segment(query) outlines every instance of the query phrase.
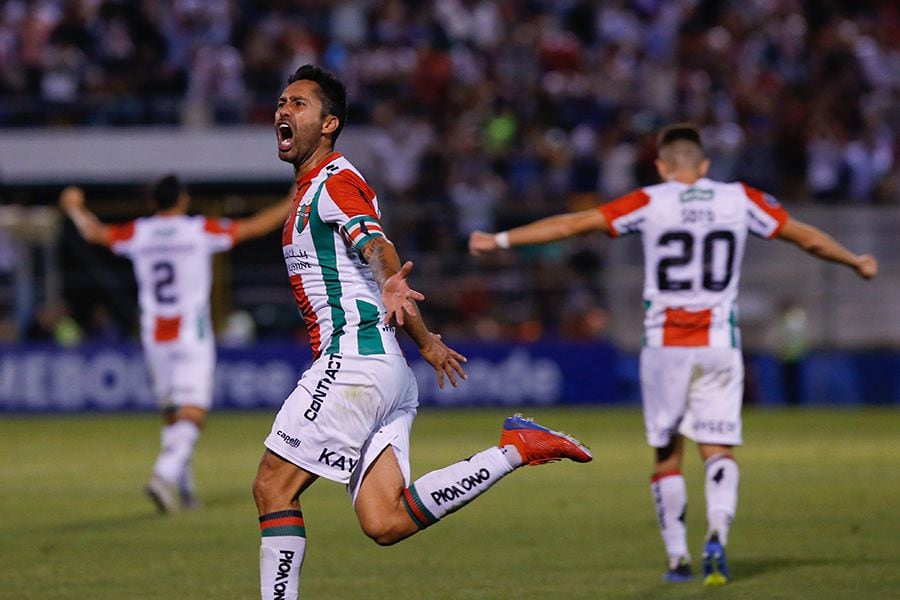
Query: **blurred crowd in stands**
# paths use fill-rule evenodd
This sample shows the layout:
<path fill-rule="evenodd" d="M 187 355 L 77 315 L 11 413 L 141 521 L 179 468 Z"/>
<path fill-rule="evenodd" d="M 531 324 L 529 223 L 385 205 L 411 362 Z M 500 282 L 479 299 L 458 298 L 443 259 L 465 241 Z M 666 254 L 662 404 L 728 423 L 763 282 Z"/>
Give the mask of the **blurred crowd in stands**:
<path fill-rule="evenodd" d="M 366 172 L 383 200 L 387 220 L 399 247 L 416 260 L 440 328 L 476 337 L 539 338 L 548 332 L 581 338 L 601 335 L 606 323 L 602 283 L 603 241 L 591 239 L 478 262 L 477 270 L 464 254 L 464 240 L 472 229 L 497 230 L 552 213 L 589 206 L 654 181 L 655 130 L 677 119 L 700 123 L 716 179 L 744 181 L 773 193 L 786 203 L 896 203 L 900 194 L 897 135 L 900 130 L 900 4 L 870 0 L 517 0 L 349 0 L 5 0 L 0 11 L 0 125 L 177 125 L 199 127 L 271 122 L 275 98 L 290 72 L 303 63 L 320 63 L 347 81 L 351 102 L 350 125 L 373 125 L 370 144 L 382 161 Z"/>

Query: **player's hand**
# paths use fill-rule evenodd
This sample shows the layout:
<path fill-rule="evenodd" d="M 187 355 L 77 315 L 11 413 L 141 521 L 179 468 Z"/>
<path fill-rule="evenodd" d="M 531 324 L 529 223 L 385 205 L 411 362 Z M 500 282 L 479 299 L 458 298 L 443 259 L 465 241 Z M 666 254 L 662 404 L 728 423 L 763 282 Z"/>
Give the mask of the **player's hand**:
<path fill-rule="evenodd" d="M 408 277 L 413 267 L 412 261 L 406 261 L 398 272 L 386 279 L 382 288 L 382 299 L 387 310 L 385 324 L 389 324 L 393 321 L 400 326 L 404 326 L 404 317 L 406 313 L 413 316 L 417 314 L 413 301 L 421 301 L 425 299 L 424 295 L 417 291 L 410 288 L 408 284 Z"/>
<path fill-rule="evenodd" d="M 859 276 L 865 279 L 872 279 L 877 275 L 878 267 L 877 259 L 871 255 L 863 255 L 858 257 L 855 266 L 855 270 Z"/>
<path fill-rule="evenodd" d="M 476 230 L 471 233 L 468 244 L 470 253 L 474 256 L 476 256 L 490 252 L 495 250 L 499 247 L 494 234 L 484 232 Z"/>
<path fill-rule="evenodd" d="M 449 380 L 452 386 L 457 387 L 459 382 L 457 376 L 463 380 L 467 379 L 467 375 L 461 364 L 467 362 L 467 358 L 446 345 L 442 340 L 440 335 L 429 332 L 427 345 L 419 349 L 422 356 L 436 371 L 439 387 L 443 389 L 445 377 Z"/>
<path fill-rule="evenodd" d="M 61 209 L 67 213 L 80 208 L 84 206 L 85 200 L 84 194 L 81 188 L 74 186 L 68 186 L 60 194 L 59 202 Z"/>

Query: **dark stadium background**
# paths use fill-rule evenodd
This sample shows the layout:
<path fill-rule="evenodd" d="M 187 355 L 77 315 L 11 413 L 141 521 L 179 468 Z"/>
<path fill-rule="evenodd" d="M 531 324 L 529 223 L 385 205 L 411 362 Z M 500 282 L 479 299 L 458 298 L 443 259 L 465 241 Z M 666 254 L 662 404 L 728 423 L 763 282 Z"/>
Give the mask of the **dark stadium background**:
<path fill-rule="evenodd" d="M 464 251 L 472 229 L 499 230 L 553 213 L 593 205 L 654 181 L 654 132 L 665 123 L 689 119 L 701 125 L 716 179 L 743 181 L 771 192 L 800 217 L 822 227 L 858 252 L 875 252 L 882 264 L 878 280 L 862 285 L 837 267 L 822 265 L 777 243 L 748 245 L 741 300 L 743 334 L 748 356 L 748 402 L 779 403 L 789 399 L 782 374 L 799 364 L 799 403 L 900 403 L 900 286 L 897 277 L 900 180 L 897 133 L 900 120 L 900 10 L 891 2 L 541 1 L 242 1 L 5 1 L 0 8 L 0 334 L 7 362 L 35 351 L 45 358 L 87 347 L 129 348 L 136 335 L 135 287 L 129 264 L 83 242 L 53 208 L 63 184 L 80 184 L 88 191 L 88 205 L 109 222 L 146 214 L 146 184 L 171 170 L 188 180 L 199 212 L 238 217 L 273 201 L 291 186 L 290 169 L 277 161 L 271 123 L 275 99 L 289 73 L 303 62 L 322 64 L 347 81 L 351 102 L 349 125 L 337 146 L 362 169 L 379 195 L 388 232 L 403 256 L 417 262 L 413 281 L 429 298 L 422 308 L 435 329 L 495 367 L 526 352 L 525 368 L 544 358 L 563 364 L 574 348 L 599 362 L 597 375 L 617 381 L 606 395 L 589 386 L 557 391 L 561 402 L 637 402 L 634 355 L 640 342 L 640 249 L 633 243 L 612 243 L 597 236 L 475 260 Z M 217 259 L 212 306 L 221 342 L 249 355 L 268 344 L 295 345 L 298 369 L 303 364 L 304 331 L 285 281 L 277 235 L 242 246 Z M 0 404 L 8 410 L 29 406 L 11 391 Z M 18 388 L 13 374 L 3 389 Z M 507 401 L 538 402 L 523 395 Z"/>
<path fill-rule="evenodd" d="M 326 66 L 349 83 L 350 123 L 337 144 L 377 190 L 387 230 L 403 257 L 416 261 L 412 282 L 428 296 L 422 307 L 433 327 L 469 356 L 469 380 L 457 390 L 437 391 L 432 369 L 408 349 L 424 405 L 413 428 L 411 469 L 415 477 L 496 442 L 499 423 L 518 410 L 579 437 L 595 454 L 589 466 L 565 462 L 515 474 L 451 519 L 391 549 L 378 549 L 360 532 L 343 487 L 321 483 L 303 493 L 310 545 L 301 583 L 303 598 L 651 599 L 710 598 L 700 583 L 674 586 L 660 580 L 666 562 L 648 489 L 652 453 L 645 445 L 637 372 L 641 327 L 641 251 L 637 240 L 615 242 L 596 236 L 474 260 L 464 250 L 471 229 L 499 230 L 549 214 L 603 202 L 653 179 L 654 131 L 673 120 L 699 123 L 716 179 L 745 181 L 777 196 L 791 213 L 828 231 L 853 250 L 877 255 L 880 275 L 869 283 L 778 242 L 749 241 L 739 302 L 747 369 L 740 505 L 728 549 L 733 581 L 717 595 L 732 598 L 810 599 L 895 598 L 900 587 L 900 469 L 900 146 L 900 6 L 883 0 L 0 0 L 0 597 L 21 599 L 258 598 L 258 525 L 249 487 L 273 416 L 310 356 L 288 286 L 278 236 L 253 241 L 217 258 L 212 302 L 219 343 L 215 406 L 195 456 L 202 510 L 159 516 L 140 494 L 158 448 L 159 423 L 137 334 L 135 283 L 128 263 L 82 241 L 55 206 L 64 185 L 83 185 L 89 207 L 110 223 L 148 214 L 144 193 L 150 181 L 174 171 L 188 181 L 197 211 L 238 218 L 274 201 L 292 186 L 291 168 L 277 160 L 272 120 L 275 101 L 288 75 L 307 61 Z M 702 466 L 692 450 L 685 460 L 689 545 L 698 562 L 705 529 Z"/>

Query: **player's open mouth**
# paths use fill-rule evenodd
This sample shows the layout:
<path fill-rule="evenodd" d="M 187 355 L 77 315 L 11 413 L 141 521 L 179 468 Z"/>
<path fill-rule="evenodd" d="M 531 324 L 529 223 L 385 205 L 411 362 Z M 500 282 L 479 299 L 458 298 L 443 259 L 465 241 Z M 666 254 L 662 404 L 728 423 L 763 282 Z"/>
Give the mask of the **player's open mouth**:
<path fill-rule="evenodd" d="M 288 151 L 292 148 L 293 142 L 293 132 L 290 126 L 286 123 L 277 123 L 276 128 L 278 139 L 278 146 L 280 151 Z"/>

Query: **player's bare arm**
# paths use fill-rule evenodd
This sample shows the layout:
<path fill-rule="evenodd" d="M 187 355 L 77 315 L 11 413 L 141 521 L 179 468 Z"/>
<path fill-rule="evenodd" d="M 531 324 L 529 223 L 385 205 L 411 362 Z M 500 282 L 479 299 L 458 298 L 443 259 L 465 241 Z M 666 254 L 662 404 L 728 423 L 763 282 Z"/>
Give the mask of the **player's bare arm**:
<path fill-rule="evenodd" d="M 283 226 L 294 201 L 294 194 L 290 194 L 277 203 L 261 210 L 247 218 L 238 220 L 236 224 L 235 241 L 237 243 L 250 239 L 263 236 Z"/>
<path fill-rule="evenodd" d="M 74 186 L 68 186 L 61 192 L 59 200 L 60 207 L 71 219 L 82 237 L 90 243 L 105 245 L 109 244 L 110 236 L 109 227 L 98 219 L 85 205 L 85 196 L 81 188 Z"/>
<path fill-rule="evenodd" d="M 599 210 L 592 208 L 576 212 L 561 214 L 541 219 L 526 225 L 495 234 L 475 231 L 470 235 L 469 244 L 470 253 L 477 256 L 502 248 L 520 245 L 546 243 L 561 240 L 594 231 L 608 231 L 608 224 L 604 216 Z"/>
<path fill-rule="evenodd" d="M 443 388 L 445 376 L 455 388 L 458 384 L 457 376 L 463 379 L 468 378 L 461 365 L 468 359 L 443 343 L 440 336 L 429 331 L 416 306 L 416 300 L 424 300 L 424 295 L 408 286 L 408 276 L 414 264 L 408 261 L 401 266 L 399 257 L 393 244 L 385 238 L 377 237 L 365 244 L 362 249 L 363 256 L 372 268 L 374 277 L 382 293 L 382 299 L 387 310 L 387 322 L 393 321 L 402 327 L 417 345 L 421 355 L 436 370 L 439 387 Z"/>
<path fill-rule="evenodd" d="M 865 279 L 871 279 L 876 276 L 878 267 L 876 258 L 871 255 L 860 255 L 853 253 L 829 235 L 816 227 L 790 217 L 779 232 L 778 237 L 794 244 L 809 253 L 824 260 L 848 266 L 855 270 L 858 275 Z"/>

